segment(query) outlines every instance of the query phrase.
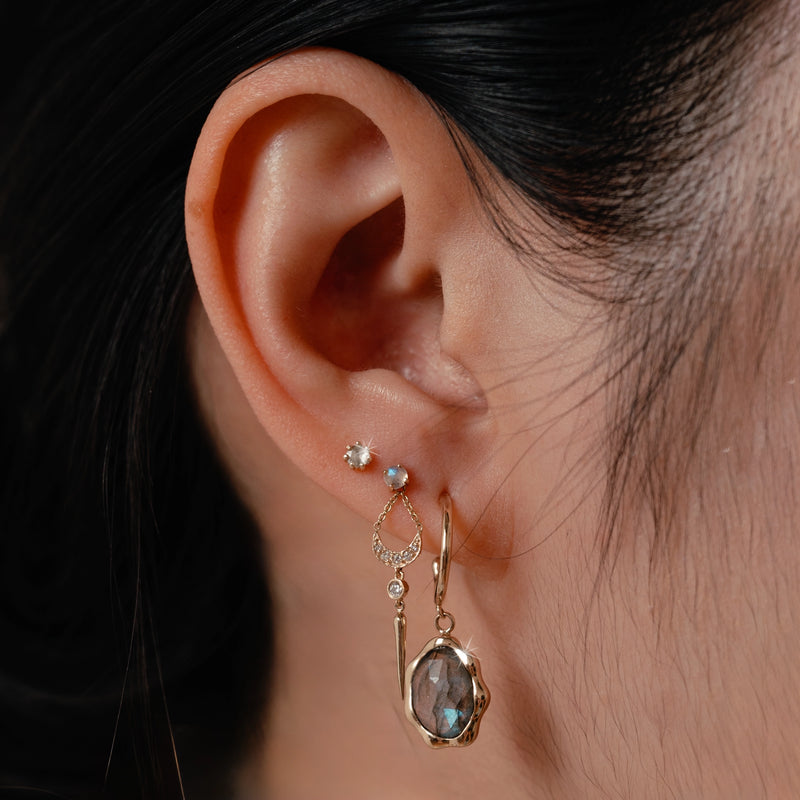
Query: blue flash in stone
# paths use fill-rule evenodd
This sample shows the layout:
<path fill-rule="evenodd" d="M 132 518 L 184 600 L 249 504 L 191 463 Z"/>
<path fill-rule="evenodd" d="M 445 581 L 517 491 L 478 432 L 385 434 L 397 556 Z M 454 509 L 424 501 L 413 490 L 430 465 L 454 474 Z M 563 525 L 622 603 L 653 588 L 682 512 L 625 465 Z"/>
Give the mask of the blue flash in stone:
<path fill-rule="evenodd" d="M 456 724 L 463 716 L 463 712 L 457 710 L 453 708 L 445 708 L 443 711 L 444 716 L 451 729 L 456 729 Z"/>
<path fill-rule="evenodd" d="M 384 482 L 394 491 L 399 491 L 407 485 L 409 478 L 407 470 L 400 465 L 395 465 L 384 470 Z"/>

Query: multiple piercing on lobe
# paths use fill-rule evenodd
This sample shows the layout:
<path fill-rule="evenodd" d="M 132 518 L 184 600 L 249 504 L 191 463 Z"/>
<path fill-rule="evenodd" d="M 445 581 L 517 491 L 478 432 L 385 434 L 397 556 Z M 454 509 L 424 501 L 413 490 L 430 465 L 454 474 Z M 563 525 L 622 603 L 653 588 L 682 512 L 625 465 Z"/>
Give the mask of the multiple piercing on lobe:
<path fill-rule="evenodd" d="M 451 634 L 456 624 L 453 615 L 444 609 L 448 580 L 453 531 L 452 499 L 445 492 L 440 499 L 442 510 L 442 537 L 440 555 L 433 562 L 435 617 L 434 623 L 437 635 L 428 641 L 411 663 L 406 666 L 406 633 L 405 598 L 408 588 L 403 569 L 417 559 L 422 549 L 423 526 L 406 492 L 409 481 L 408 471 L 399 464 L 383 470 L 384 481 L 392 493 L 373 526 L 372 549 L 377 560 L 394 570 L 394 576 L 387 585 L 387 592 L 395 607 L 394 624 L 398 682 L 407 718 L 432 748 L 469 745 L 477 736 L 481 718 L 489 703 L 490 695 L 482 680 L 479 661 Z M 401 550 L 394 550 L 386 546 L 381 539 L 382 525 L 399 500 L 403 504 L 417 530 L 412 541 Z M 372 460 L 369 449 L 359 442 L 347 447 L 344 458 L 352 469 L 362 471 Z"/>

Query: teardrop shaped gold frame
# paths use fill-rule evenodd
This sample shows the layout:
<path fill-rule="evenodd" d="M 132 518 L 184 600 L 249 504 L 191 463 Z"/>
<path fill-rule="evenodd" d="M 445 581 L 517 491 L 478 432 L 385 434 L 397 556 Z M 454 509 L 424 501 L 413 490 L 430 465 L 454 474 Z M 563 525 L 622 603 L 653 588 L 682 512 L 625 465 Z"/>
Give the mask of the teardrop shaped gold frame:
<path fill-rule="evenodd" d="M 419 556 L 422 550 L 422 525 L 403 490 L 399 490 L 393 494 L 375 524 L 373 534 L 373 552 L 379 561 L 396 570 L 401 569 L 410 564 Z M 393 508 L 399 498 L 402 498 L 403 504 L 417 529 L 416 535 L 408 545 L 401 550 L 393 550 L 384 544 L 380 535 L 382 524 Z"/>

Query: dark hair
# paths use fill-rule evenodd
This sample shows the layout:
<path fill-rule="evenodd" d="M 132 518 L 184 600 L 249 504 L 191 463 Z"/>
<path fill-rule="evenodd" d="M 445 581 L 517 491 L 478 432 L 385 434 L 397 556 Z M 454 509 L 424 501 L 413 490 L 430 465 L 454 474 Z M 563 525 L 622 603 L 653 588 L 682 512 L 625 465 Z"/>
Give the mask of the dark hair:
<path fill-rule="evenodd" d="M 183 234 L 183 187 L 194 143 L 211 104 L 234 76 L 271 55 L 306 45 L 325 45 L 355 52 L 405 76 L 431 99 L 461 145 L 469 141 L 526 200 L 578 241 L 629 241 L 658 235 L 666 224 L 670 176 L 698 153 L 703 132 L 719 122 L 741 42 L 758 3 L 733 0 L 639 2 L 422 0 L 291 0 L 283 2 L 171 2 L 37 4 L 25 26 L 4 33 L 17 38 L 12 84 L 6 86 L 0 209 L 0 384 L 0 470 L 0 728 L 0 785 L 6 796 L 53 792 L 66 797 L 180 797 L 177 750 L 189 796 L 225 797 L 228 771 L 258 724 L 273 645 L 267 591 L 257 535 L 209 444 L 194 403 L 184 348 L 185 319 L 194 290 Z M 609 486 L 617 493 L 625 477 L 624 459 L 655 392 L 651 379 L 647 394 L 628 396 L 611 458 Z M 554 276 L 617 305 L 653 286 L 651 276 L 629 271 L 597 286 L 556 272 Z M 669 377 L 674 342 L 658 340 L 661 381 Z M 508 228 L 521 247 L 525 236 Z"/>

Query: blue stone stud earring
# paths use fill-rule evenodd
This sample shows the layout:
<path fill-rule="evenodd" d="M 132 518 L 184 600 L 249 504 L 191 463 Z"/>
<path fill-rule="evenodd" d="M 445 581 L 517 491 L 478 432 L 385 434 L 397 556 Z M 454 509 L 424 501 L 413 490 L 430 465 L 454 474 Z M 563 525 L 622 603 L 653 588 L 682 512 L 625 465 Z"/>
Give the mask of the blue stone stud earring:
<path fill-rule="evenodd" d="M 483 682 L 478 660 L 463 648 L 458 640 L 451 635 L 455 625 L 455 618 L 443 608 L 447 587 L 452 537 L 452 500 L 446 493 L 442 497 L 442 541 L 440 557 L 433 561 L 434 596 L 436 611 L 435 626 L 439 634 L 428 642 L 406 670 L 404 690 L 406 716 L 431 747 L 465 746 L 473 742 L 477 736 L 481 718 L 490 701 L 490 693 Z"/>

